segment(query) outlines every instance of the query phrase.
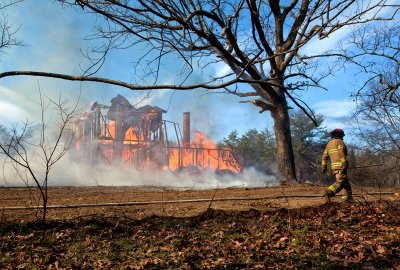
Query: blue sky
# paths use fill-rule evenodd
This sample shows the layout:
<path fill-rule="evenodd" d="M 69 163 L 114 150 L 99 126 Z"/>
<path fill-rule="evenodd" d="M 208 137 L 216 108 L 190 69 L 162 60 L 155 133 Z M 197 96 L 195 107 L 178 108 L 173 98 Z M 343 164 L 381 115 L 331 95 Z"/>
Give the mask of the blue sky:
<path fill-rule="evenodd" d="M 89 46 L 91 41 L 84 40 L 96 19 L 79 14 L 70 9 L 64 9 L 58 4 L 53 1 L 26 0 L 26 1 L 3 11 L 14 26 L 20 28 L 18 35 L 27 46 L 7 50 L 6 54 L 0 55 L 0 72 L 15 70 L 28 70 L 45 71 L 75 75 L 80 74 L 79 64 L 85 61 L 81 53 Z M 236 129 L 241 134 L 252 128 L 260 130 L 267 128 L 272 129 L 272 120 L 268 113 L 259 114 L 258 109 L 250 104 L 239 103 L 240 99 L 234 96 L 222 94 L 207 94 L 203 91 L 196 90 L 186 92 L 161 90 L 152 92 L 148 104 L 168 110 L 165 118 L 182 124 L 182 113 L 190 110 L 192 117 L 192 127 L 204 132 L 218 141 Z M 125 95 L 133 104 L 142 97 L 143 93 L 134 92 L 120 87 L 91 83 L 70 82 L 52 79 L 28 77 L 9 77 L 0 80 L 0 93 L 2 97 L 0 101 L 0 124 L 9 124 L 28 119 L 34 121 L 38 119 L 39 108 L 37 95 L 39 87 L 46 96 L 55 97 L 62 93 L 63 97 L 76 99 L 80 90 L 82 91 L 81 103 L 89 105 L 91 101 L 98 101 L 105 104 L 109 104 L 111 98 L 118 94 Z M 302 92 L 300 97 L 313 109 L 326 118 L 325 124 L 329 129 L 337 127 L 345 128 L 354 104 L 349 98 L 349 94 L 355 87 L 354 75 L 350 69 L 322 82 L 328 91 L 315 89 Z M 97 76 L 104 76 L 114 79 L 128 81 L 132 79 L 132 74 L 128 67 L 130 63 L 126 58 L 126 52 L 116 52 L 110 56 L 108 62 Z M 343 34 L 332 37 L 318 46 L 311 44 L 304 49 L 309 50 L 332 46 L 339 40 L 344 37 Z M 174 66 L 171 61 L 171 66 L 162 66 L 164 83 L 174 81 Z M 221 72 L 222 66 L 216 66 L 214 72 Z"/>

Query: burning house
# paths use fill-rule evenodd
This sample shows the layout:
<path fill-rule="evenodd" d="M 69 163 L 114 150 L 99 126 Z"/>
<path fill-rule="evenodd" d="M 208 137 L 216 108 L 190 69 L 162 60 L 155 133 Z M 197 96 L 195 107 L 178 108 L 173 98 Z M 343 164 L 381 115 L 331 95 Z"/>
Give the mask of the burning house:
<path fill-rule="evenodd" d="M 202 133 L 195 131 L 193 140 L 191 140 L 190 113 L 186 111 L 183 115 L 183 129 L 181 133 L 180 124 L 163 119 L 164 110 L 158 107 L 148 105 L 136 108 L 123 96 L 118 95 L 111 100 L 111 105 L 104 105 L 96 102 L 92 103 L 91 110 L 83 114 L 78 123 L 76 146 L 82 159 L 93 164 L 103 163 L 111 165 L 121 165 L 142 170 L 149 166 L 165 170 L 177 171 L 189 169 L 196 170 L 210 169 L 220 171 L 240 172 L 241 168 L 229 148 L 219 148 Z"/>

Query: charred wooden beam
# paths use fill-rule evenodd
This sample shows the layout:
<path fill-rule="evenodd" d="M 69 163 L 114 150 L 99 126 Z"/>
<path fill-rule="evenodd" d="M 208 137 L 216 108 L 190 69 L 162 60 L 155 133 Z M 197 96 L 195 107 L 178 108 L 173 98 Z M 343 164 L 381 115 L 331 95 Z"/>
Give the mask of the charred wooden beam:
<path fill-rule="evenodd" d="M 190 112 L 184 112 L 183 115 L 183 146 L 186 148 L 190 147 Z"/>

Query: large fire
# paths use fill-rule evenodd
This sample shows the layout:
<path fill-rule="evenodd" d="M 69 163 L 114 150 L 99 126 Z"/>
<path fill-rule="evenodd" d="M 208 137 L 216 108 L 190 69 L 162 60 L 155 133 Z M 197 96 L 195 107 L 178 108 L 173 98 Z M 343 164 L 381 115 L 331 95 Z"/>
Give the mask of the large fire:
<path fill-rule="evenodd" d="M 83 153 L 84 159 L 89 160 L 93 163 L 104 162 L 110 164 L 122 164 L 127 167 L 133 166 L 141 170 L 148 164 L 153 164 L 162 169 L 173 171 L 188 168 L 195 168 L 199 170 L 207 169 L 237 173 L 241 171 L 240 166 L 229 148 L 220 148 L 209 138 L 204 133 L 194 130 L 194 139 L 190 141 L 190 125 L 184 123 L 183 139 L 178 124 L 162 119 L 162 113 L 166 112 L 158 107 L 146 106 L 136 109 L 124 98 L 119 95 L 112 100 L 112 105 L 108 106 L 95 103 L 92 107 L 92 113 L 86 113 L 79 124 L 79 132 L 77 146 Z M 177 141 L 168 140 L 167 124 L 172 125 Z M 106 115 L 102 114 L 102 109 L 109 109 Z"/>

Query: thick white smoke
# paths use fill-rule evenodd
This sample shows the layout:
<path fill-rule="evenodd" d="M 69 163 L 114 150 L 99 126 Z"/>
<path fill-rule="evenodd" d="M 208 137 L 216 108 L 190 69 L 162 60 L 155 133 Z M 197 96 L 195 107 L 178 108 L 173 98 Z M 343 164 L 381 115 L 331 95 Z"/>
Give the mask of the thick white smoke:
<path fill-rule="evenodd" d="M 178 173 L 167 170 L 161 170 L 149 164 L 141 171 L 133 167 L 123 168 L 119 166 L 113 166 L 102 164 L 92 165 L 81 161 L 79 162 L 74 161 L 70 156 L 66 156 L 55 165 L 50 174 L 48 184 L 50 186 L 136 186 L 148 186 L 167 187 L 183 189 L 206 189 L 236 187 L 260 187 L 271 186 L 279 184 L 277 177 L 273 175 L 266 175 L 257 171 L 253 168 L 245 168 L 241 174 L 218 174 L 210 170 L 204 170 L 199 173 L 192 173 L 182 171 Z M 0 181 L 0 186 L 17 187 L 21 187 L 26 186 L 26 183 L 20 179 L 11 165 L 6 163 L 4 167 L 4 174 L 5 178 Z M 43 177 L 44 168 L 39 159 L 31 158 L 31 166 L 36 170 L 38 177 Z M 33 185 L 36 183 L 29 179 L 28 184 Z"/>

